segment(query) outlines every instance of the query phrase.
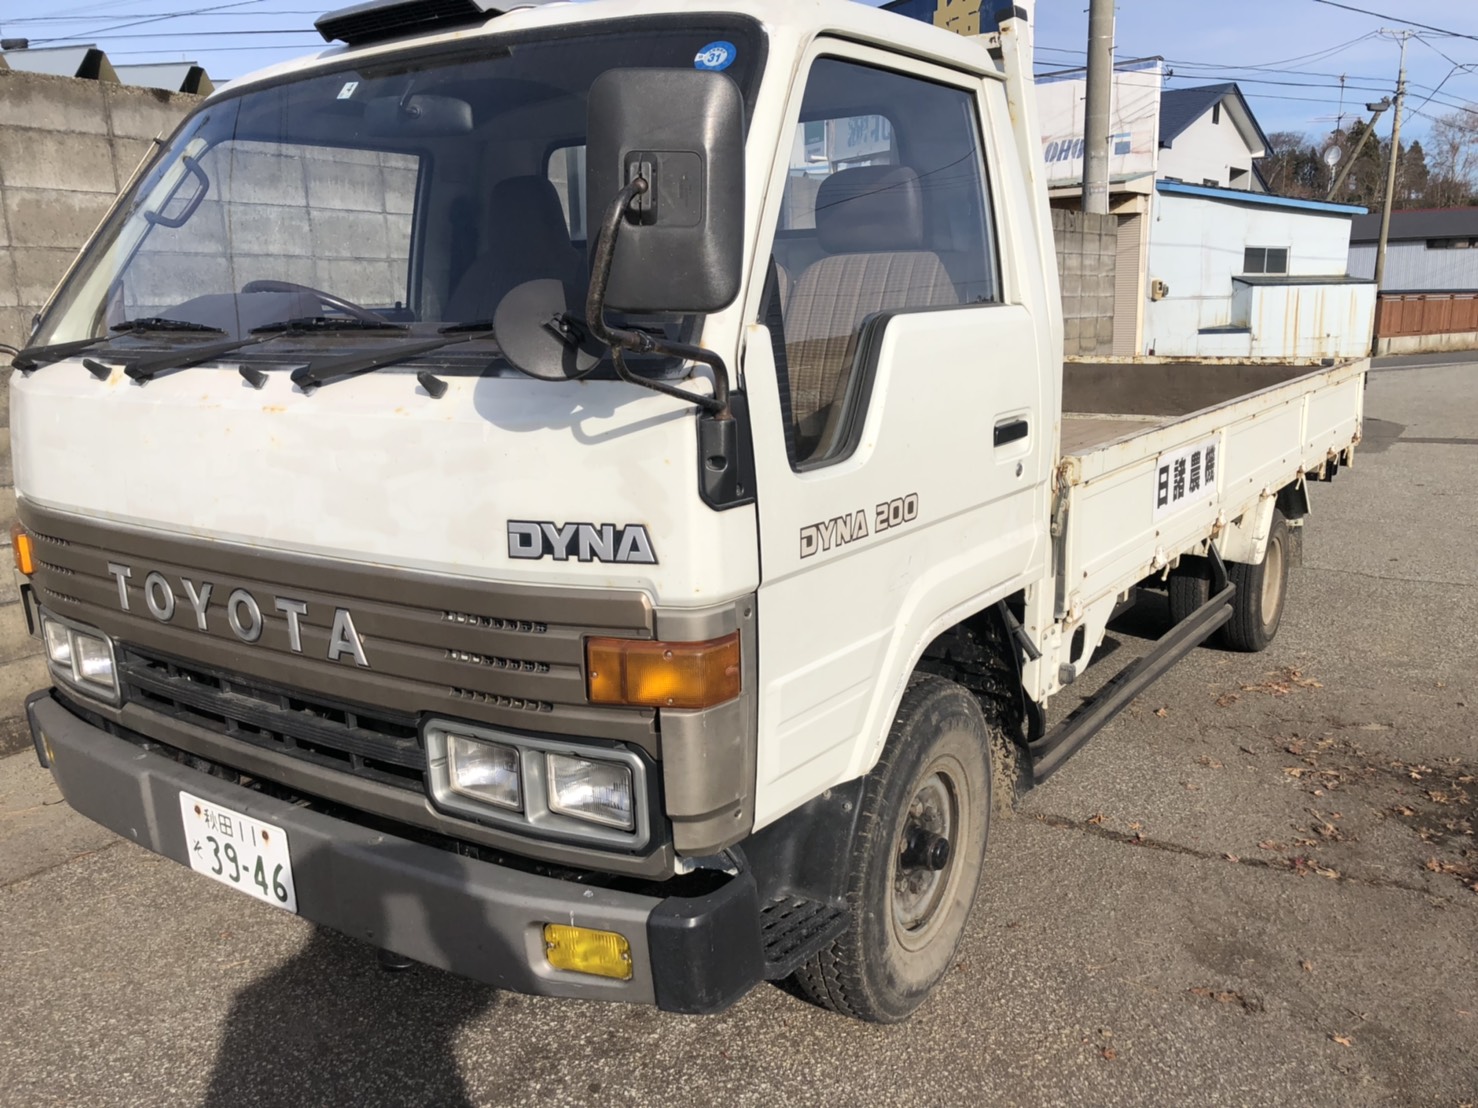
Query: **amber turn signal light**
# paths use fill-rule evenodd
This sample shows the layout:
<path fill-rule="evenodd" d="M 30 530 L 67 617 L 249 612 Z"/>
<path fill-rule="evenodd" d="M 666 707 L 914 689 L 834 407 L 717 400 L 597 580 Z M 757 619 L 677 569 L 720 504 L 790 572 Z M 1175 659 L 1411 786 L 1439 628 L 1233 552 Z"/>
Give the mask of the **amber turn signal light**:
<path fill-rule="evenodd" d="M 35 561 L 33 540 L 20 523 L 16 522 L 12 525 L 11 532 L 13 554 L 16 568 L 22 574 L 29 577 L 35 572 Z"/>
<path fill-rule="evenodd" d="M 739 636 L 737 632 L 723 637 L 702 642 L 681 643 L 592 637 L 587 642 L 588 695 L 592 703 L 614 705 L 698 709 L 710 707 L 736 698 L 741 690 Z"/>

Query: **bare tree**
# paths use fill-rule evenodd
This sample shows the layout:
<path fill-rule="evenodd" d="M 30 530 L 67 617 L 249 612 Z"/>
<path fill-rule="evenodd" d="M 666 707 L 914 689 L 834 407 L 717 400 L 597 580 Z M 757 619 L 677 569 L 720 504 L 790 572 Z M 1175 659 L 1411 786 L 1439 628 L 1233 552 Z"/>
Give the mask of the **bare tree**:
<path fill-rule="evenodd" d="M 1431 129 L 1425 148 L 1429 170 L 1429 176 L 1420 200 L 1424 205 L 1434 207 L 1460 206 L 1472 203 L 1478 190 L 1478 109 L 1470 106 L 1454 110 L 1436 119 Z"/>

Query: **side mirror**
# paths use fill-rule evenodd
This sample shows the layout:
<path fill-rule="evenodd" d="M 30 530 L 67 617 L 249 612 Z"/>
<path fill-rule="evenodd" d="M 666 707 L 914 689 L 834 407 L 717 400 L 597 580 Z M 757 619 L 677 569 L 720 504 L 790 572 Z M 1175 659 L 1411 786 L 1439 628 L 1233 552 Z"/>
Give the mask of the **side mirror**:
<path fill-rule="evenodd" d="M 589 94 L 587 168 L 588 228 L 600 228 L 613 199 L 638 177 L 649 186 L 625 211 L 604 303 L 617 311 L 703 313 L 723 309 L 735 299 L 741 282 L 745 188 L 743 100 L 737 85 L 724 74 L 700 70 L 610 69 L 593 83 Z M 591 235 L 592 259 L 596 257 L 599 242 Z"/>

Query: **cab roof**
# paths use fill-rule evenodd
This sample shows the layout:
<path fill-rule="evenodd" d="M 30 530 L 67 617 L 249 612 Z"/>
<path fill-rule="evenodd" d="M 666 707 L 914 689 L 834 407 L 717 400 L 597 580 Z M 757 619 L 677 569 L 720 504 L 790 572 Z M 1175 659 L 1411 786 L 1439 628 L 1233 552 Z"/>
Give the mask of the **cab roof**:
<path fill-rule="evenodd" d="M 526 32 L 656 15 L 728 15 L 753 18 L 768 32 L 773 48 L 786 39 L 798 49 L 817 36 L 831 34 L 984 75 L 998 76 L 1000 71 L 982 44 L 911 18 L 848 0 L 735 0 L 699 5 L 687 0 L 461 0 L 372 0 L 327 14 L 315 23 L 324 38 L 352 37 L 354 44 L 332 45 L 318 53 L 269 67 L 230 83 L 232 93 L 264 81 L 337 65 L 352 59 L 379 57 L 412 47 L 466 42 L 511 32 Z"/>

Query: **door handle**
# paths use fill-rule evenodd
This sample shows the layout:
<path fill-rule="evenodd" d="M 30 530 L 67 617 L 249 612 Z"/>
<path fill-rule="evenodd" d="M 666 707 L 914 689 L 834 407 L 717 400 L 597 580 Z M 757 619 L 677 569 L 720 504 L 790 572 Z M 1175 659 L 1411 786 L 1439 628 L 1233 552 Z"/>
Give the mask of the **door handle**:
<path fill-rule="evenodd" d="M 994 446 L 998 447 L 1025 439 L 1029 433 L 1029 424 L 1027 420 L 1022 418 L 1014 418 L 997 423 L 994 427 Z"/>

